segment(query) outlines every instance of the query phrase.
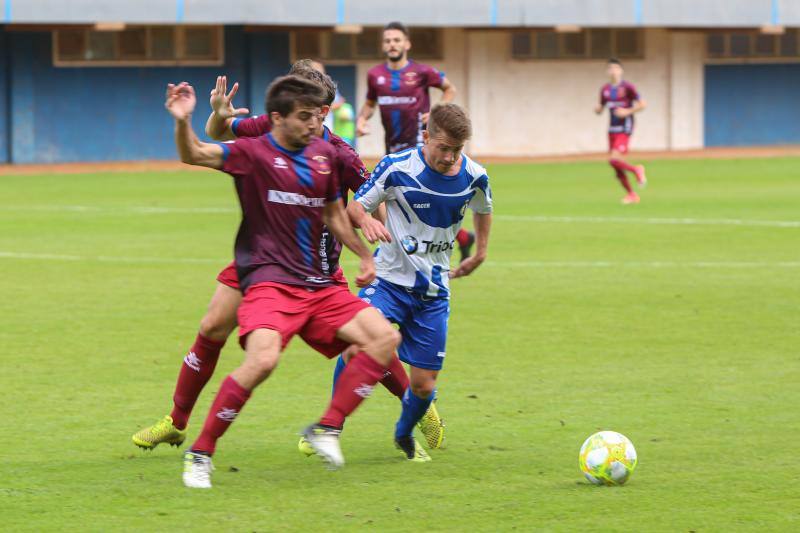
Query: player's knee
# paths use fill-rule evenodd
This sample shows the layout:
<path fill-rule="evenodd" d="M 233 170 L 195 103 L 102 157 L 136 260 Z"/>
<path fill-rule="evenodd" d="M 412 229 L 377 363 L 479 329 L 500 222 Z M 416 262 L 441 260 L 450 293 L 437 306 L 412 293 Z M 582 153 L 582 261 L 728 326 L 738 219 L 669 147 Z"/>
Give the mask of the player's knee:
<path fill-rule="evenodd" d="M 210 311 L 203 318 L 200 323 L 199 333 L 207 338 L 221 342 L 226 340 L 235 327 L 235 321 L 218 313 Z"/>
<path fill-rule="evenodd" d="M 435 388 L 435 380 L 431 379 L 427 379 L 418 381 L 413 381 L 409 384 L 414 395 L 420 398 L 427 398 L 431 396 L 434 392 Z"/>
<path fill-rule="evenodd" d="M 279 358 L 271 351 L 266 351 L 262 353 L 256 354 L 252 361 L 252 366 L 255 373 L 262 379 L 268 377 L 275 369 L 277 367 Z"/>

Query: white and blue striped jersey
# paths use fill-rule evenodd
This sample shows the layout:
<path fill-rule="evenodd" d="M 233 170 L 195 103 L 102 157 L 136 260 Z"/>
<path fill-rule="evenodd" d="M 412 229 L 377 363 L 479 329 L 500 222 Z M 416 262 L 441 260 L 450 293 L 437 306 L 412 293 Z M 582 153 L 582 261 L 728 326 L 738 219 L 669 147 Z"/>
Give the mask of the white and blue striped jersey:
<path fill-rule="evenodd" d="M 446 176 L 435 171 L 426 164 L 421 148 L 412 148 L 383 158 L 374 170 L 370 179 L 356 192 L 355 199 L 369 212 L 373 212 L 383 201 L 387 205 L 387 228 L 392 237 L 392 243 L 382 243 L 376 252 L 376 268 L 378 277 L 395 284 L 409 288 L 420 295 L 444 298 L 449 297 L 449 281 L 450 259 L 458 232 L 468 207 L 478 214 L 492 213 L 492 198 L 486 169 L 463 154 L 460 171 L 455 176 Z"/>

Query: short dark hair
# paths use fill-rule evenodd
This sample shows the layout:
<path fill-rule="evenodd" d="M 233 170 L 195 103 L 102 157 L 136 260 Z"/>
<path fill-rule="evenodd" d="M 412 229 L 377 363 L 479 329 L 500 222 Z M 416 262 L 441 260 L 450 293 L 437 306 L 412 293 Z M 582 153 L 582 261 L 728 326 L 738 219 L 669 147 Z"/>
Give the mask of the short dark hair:
<path fill-rule="evenodd" d="M 407 37 L 409 37 L 409 31 L 407 27 L 402 23 L 398 21 L 392 21 L 385 25 L 382 31 L 392 30 L 396 30 L 400 31 Z"/>
<path fill-rule="evenodd" d="M 622 67 L 622 63 L 619 59 L 615 57 L 612 57 L 608 59 L 607 64 L 615 64 L 620 66 L 621 67 Z"/>
<path fill-rule="evenodd" d="M 452 103 L 447 103 L 434 106 L 429 115 L 428 124 L 428 129 L 429 135 L 434 136 L 440 132 L 444 133 L 453 140 L 464 142 L 471 138 L 472 134 L 472 128 L 471 121 L 466 112 L 462 107 Z"/>
<path fill-rule="evenodd" d="M 293 112 L 297 104 L 315 107 L 322 107 L 325 103 L 326 96 L 322 87 L 318 84 L 296 75 L 288 75 L 275 79 L 267 89 L 265 106 L 268 114 L 276 112 L 284 118 Z"/>
<path fill-rule="evenodd" d="M 336 97 L 337 89 L 337 85 L 330 76 L 317 70 L 313 65 L 314 61 L 311 59 L 301 59 L 292 64 L 288 74 L 298 76 L 307 79 L 320 85 L 324 90 L 326 94 L 326 100 L 325 105 L 331 106 Z"/>

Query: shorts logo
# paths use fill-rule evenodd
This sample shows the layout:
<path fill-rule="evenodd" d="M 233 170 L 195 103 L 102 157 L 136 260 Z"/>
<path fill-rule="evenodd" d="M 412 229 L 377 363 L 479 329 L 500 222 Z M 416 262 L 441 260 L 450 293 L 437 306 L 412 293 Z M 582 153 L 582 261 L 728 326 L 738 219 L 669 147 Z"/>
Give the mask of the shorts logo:
<path fill-rule="evenodd" d="M 446 354 L 446 352 L 438 352 L 437 355 L 437 357 L 441 358 L 445 358 Z"/>
<path fill-rule="evenodd" d="M 197 356 L 194 352 L 190 352 L 184 357 L 184 362 L 186 366 L 197 372 L 201 371 L 200 370 L 200 364 L 203 362 Z"/>
<path fill-rule="evenodd" d="M 279 156 L 274 158 L 274 164 L 275 168 L 288 169 L 288 163 L 281 157 Z"/>
<path fill-rule="evenodd" d="M 409 255 L 413 255 L 418 249 L 418 240 L 414 236 L 408 235 L 401 240 L 401 245 L 405 251 Z"/>
<path fill-rule="evenodd" d="M 327 157 L 319 155 L 313 157 L 313 160 L 317 162 L 318 164 L 317 172 L 320 174 L 331 174 L 331 168 Z"/>
<path fill-rule="evenodd" d="M 368 398 L 371 394 L 373 390 L 373 386 L 366 384 L 362 383 L 359 387 L 355 388 L 354 391 L 357 395 L 363 398 Z"/>
<path fill-rule="evenodd" d="M 223 407 L 216 415 L 216 417 L 224 421 L 233 422 L 237 416 L 239 412 L 234 409 L 228 408 Z"/>

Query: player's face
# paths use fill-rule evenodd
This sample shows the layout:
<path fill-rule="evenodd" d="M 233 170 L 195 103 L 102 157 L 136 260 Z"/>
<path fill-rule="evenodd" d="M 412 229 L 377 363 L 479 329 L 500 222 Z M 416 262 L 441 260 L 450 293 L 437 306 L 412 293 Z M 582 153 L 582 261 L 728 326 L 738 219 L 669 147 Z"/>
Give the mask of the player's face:
<path fill-rule="evenodd" d="M 284 117 L 281 116 L 277 113 L 273 113 L 272 119 L 274 127 L 280 130 L 285 142 L 297 148 L 300 148 L 308 145 L 318 133 L 321 124 L 322 116 L 322 112 L 321 108 L 310 106 L 306 106 L 297 104 L 291 113 Z"/>
<path fill-rule="evenodd" d="M 609 63 L 607 67 L 607 74 L 612 83 L 618 83 L 622 78 L 623 74 L 623 70 L 621 66 L 615 63 Z"/>
<path fill-rule="evenodd" d="M 452 139 L 445 132 L 438 132 L 434 135 L 430 135 L 428 131 L 424 131 L 423 136 L 425 148 L 425 159 L 429 166 L 441 174 L 445 174 L 452 170 L 461 157 L 465 142 Z"/>
<path fill-rule="evenodd" d="M 391 29 L 383 31 L 383 40 L 382 49 L 387 58 L 392 61 L 399 61 L 404 59 L 411 45 L 409 40 L 404 33 L 398 30 Z"/>

